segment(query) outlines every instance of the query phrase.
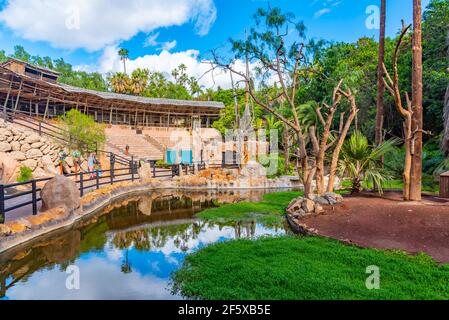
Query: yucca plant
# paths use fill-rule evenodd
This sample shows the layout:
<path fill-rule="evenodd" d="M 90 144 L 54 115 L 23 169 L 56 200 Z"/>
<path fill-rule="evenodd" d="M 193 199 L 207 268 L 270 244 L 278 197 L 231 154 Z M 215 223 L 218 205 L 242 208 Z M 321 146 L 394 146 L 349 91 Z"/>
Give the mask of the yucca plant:
<path fill-rule="evenodd" d="M 395 146 L 399 144 L 399 139 L 391 139 L 378 146 L 370 146 L 367 138 L 360 132 L 356 130 L 344 144 L 341 154 L 341 159 L 339 163 L 339 171 L 340 175 L 344 175 L 346 173 L 352 179 L 352 193 L 357 193 L 362 191 L 362 184 L 375 186 L 380 193 L 383 192 L 382 186 L 385 181 L 391 178 L 387 172 L 382 166 L 381 159 L 384 155 L 394 150 Z"/>

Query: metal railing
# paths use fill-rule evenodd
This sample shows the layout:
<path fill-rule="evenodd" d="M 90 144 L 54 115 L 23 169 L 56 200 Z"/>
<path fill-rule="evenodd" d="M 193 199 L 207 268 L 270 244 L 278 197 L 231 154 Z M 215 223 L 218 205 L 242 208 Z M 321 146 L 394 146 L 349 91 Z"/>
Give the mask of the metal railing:
<path fill-rule="evenodd" d="M 38 215 L 38 203 L 42 201 L 41 194 L 42 188 L 38 186 L 51 180 L 52 176 L 48 178 L 38 179 L 25 182 L 4 185 L 0 185 L 0 224 L 4 223 L 6 218 L 6 214 L 21 208 L 30 207 L 32 215 Z M 132 182 L 140 178 L 138 173 L 139 163 L 133 160 L 129 162 L 127 167 L 119 168 L 114 167 L 117 163 L 111 157 L 110 169 L 104 170 L 96 170 L 89 172 L 81 171 L 78 173 L 64 175 L 74 180 L 77 185 L 81 198 L 85 195 L 87 191 L 100 189 L 103 186 L 128 181 Z M 172 165 L 171 168 L 158 168 L 155 162 L 151 162 L 152 178 L 172 178 L 181 174 L 180 169 L 186 174 L 191 174 L 195 173 L 195 166 L 197 166 L 197 170 L 204 170 L 207 166 L 203 163 L 197 163 L 186 165 Z M 17 191 L 18 186 L 26 190 L 10 193 L 10 191 Z"/>

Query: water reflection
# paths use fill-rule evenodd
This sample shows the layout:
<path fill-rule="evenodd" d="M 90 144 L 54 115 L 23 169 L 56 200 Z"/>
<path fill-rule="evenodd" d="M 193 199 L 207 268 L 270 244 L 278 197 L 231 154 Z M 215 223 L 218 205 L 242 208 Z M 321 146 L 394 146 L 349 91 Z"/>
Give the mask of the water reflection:
<path fill-rule="evenodd" d="M 251 238 L 263 235 L 285 233 L 284 225 L 266 227 L 253 222 L 237 223 L 230 225 L 209 223 L 195 219 L 194 214 L 206 208 L 215 207 L 218 203 L 235 202 L 244 200 L 257 201 L 262 195 L 261 190 L 243 193 L 200 193 L 176 194 L 164 192 L 158 192 L 131 198 L 115 203 L 101 212 L 80 222 L 71 229 L 49 237 L 26 248 L 19 249 L 0 256 L 0 298 L 5 299 L 178 299 L 167 289 L 170 274 L 180 266 L 185 256 L 211 243 L 236 238 Z M 70 290 L 66 289 L 67 268 L 71 265 L 76 265 L 80 271 L 80 290 Z"/>

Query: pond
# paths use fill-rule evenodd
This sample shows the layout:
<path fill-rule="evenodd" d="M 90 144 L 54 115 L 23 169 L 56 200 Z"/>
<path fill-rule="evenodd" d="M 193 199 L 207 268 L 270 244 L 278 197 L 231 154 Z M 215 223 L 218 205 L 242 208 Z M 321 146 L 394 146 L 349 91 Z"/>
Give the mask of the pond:
<path fill-rule="evenodd" d="M 244 201 L 259 201 L 265 191 L 259 190 L 234 192 L 199 192 L 179 193 L 155 192 L 126 199 L 113 204 L 90 217 L 84 219 L 71 228 L 47 236 L 34 243 L 7 253 L 0 255 L 0 299 L 10 300 L 36 299 L 182 299 L 170 292 L 170 274 L 181 266 L 185 256 L 205 246 L 216 242 L 243 237 L 252 238 L 264 235 L 286 234 L 288 228 L 283 224 L 268 227 L 252 222 L 225 224 L 215 224 L 196 219 L 195 214 L 207 208 L 215 207 L 220 203 L 226 203 Z M 79 282 L 73 279 L 79 274 Z"/>

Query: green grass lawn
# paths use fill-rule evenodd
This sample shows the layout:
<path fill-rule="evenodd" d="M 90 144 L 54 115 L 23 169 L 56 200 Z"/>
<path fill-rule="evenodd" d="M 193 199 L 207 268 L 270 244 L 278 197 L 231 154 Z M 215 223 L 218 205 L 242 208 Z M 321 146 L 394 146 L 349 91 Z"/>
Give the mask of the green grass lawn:
<path fill-rule="evenodd" d="M 275 300 L 284 299 L 449 299 L 449 265 L 438 266 L 431 258 L 425 255 L 411 256 L 404 253 L 381 251 L 348 246 L 336 241 L 317 237 L 298 238 L 285 236 L 273 238 L 261 238 L 257 240 L 236 240 L 211 245 L 187 257 L 181 269 L 172 275 L 173 291 L 188 298 L 211 299 L 240 299 L 244 300 L 263 299 Z M 367 277 L 366 268 L 372 265 L 378 266 L 380 270 L 380 290 L 368 290 L 365 285 Z"/>
<path fill-rule="evenodd" d="M 245 202 L 223 205 L 217 208 L 208 209 L 198 214 L 197 217 L 209 221 L 222 223 L 226 222 L 241 221 L 255 220 L 260 223 L 265 224 L 270 224 L 282 221 L 285 208 L 286 208 L 292 199 L 299 197 L 303 193 L 299 192 L 279 192 L 264 195 L 262 202 Z"/>
<path fill-rule="evenodd" d="M 422 189 L 422 191 L 426 192 L 437 193 L 439 192 L 439 185 L 432 179 L 424 179 Z M 385 189 L 398 189 L 402 190 L 403 188 L 403 180 L 389 180 L 384 182 L 383 187 Z M 342 183 L 342 187 L 346 189 L 351 188 L 352 185 L 350 180 L 343 180 Z M 362 187 L 365 189 L 371 189 L 373 188 L 372 183 L 368 184 L 366 183 L 362 183 Z"/>

